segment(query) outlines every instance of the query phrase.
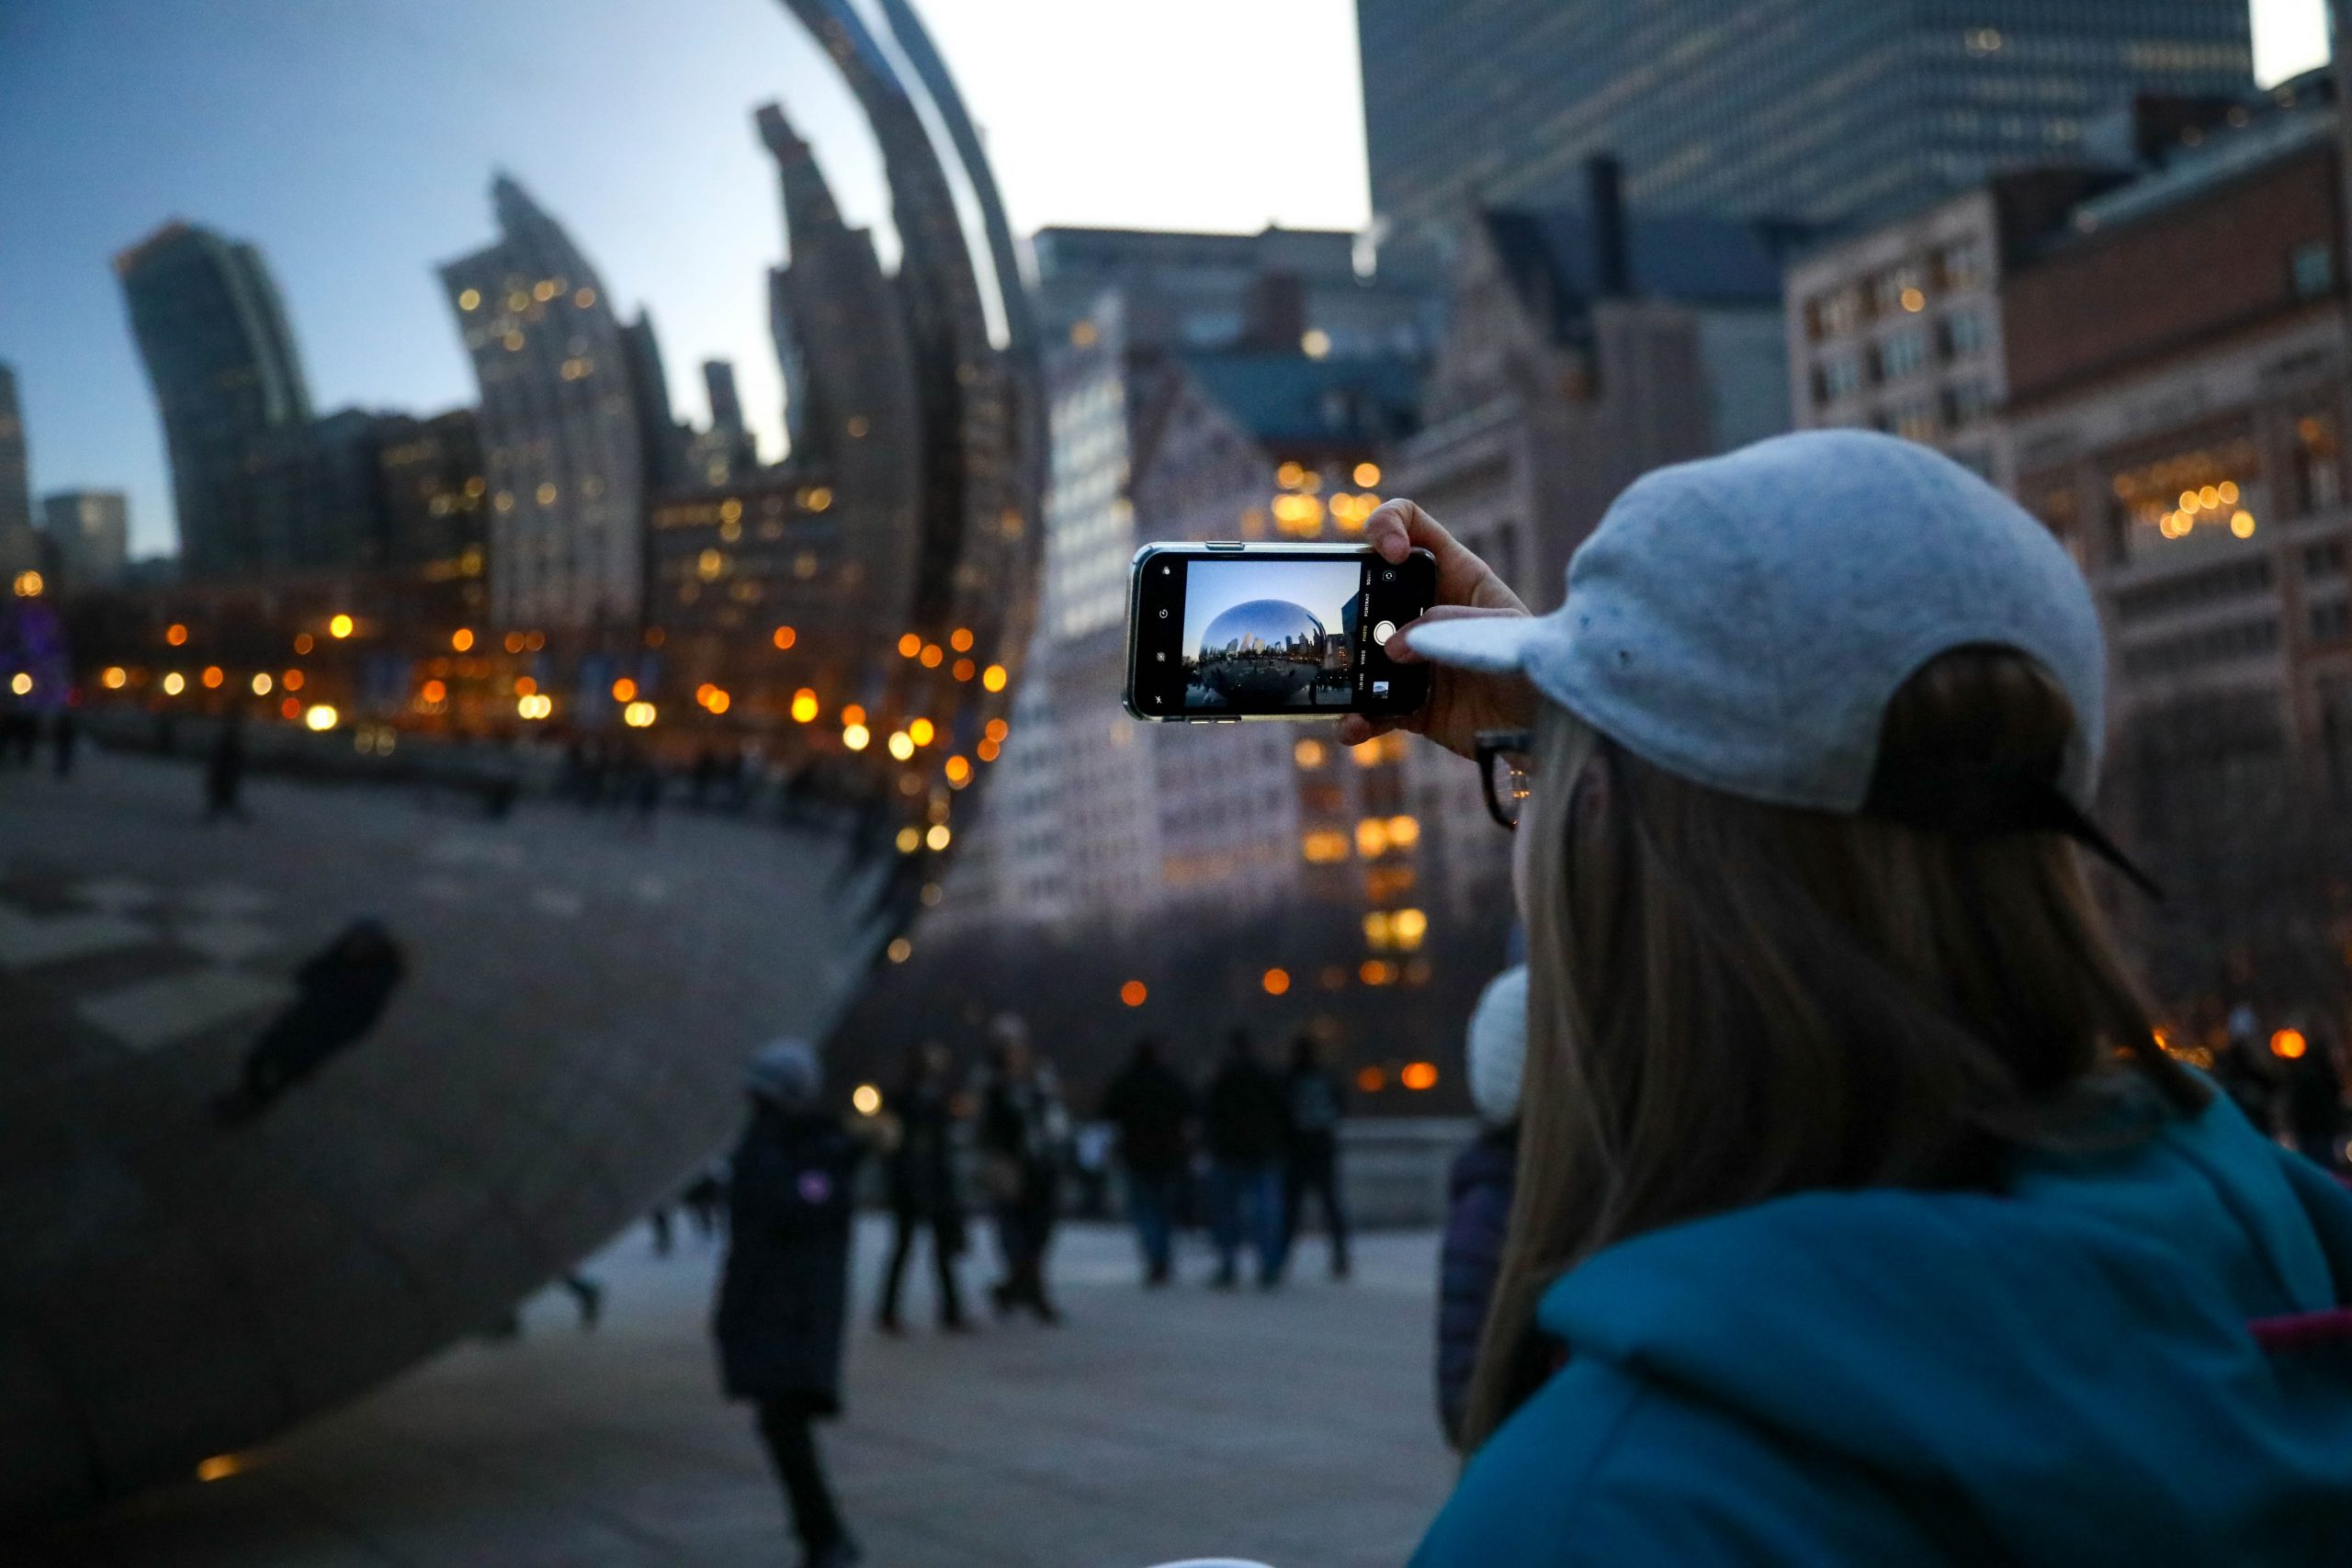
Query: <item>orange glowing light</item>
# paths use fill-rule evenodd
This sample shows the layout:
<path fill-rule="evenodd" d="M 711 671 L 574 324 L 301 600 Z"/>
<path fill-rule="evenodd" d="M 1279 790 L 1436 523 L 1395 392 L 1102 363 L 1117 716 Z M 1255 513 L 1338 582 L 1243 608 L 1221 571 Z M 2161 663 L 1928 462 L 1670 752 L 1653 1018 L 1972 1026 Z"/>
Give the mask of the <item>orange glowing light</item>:
<path fill-rule="evenodd" d="M 1129 980 L 1122 985 L 1119 994 L 1123 1004 L 1132 1009 L 1142 1007 L 1148 997 L 1148 988 L 1140 980 Z"/>
<path fill-rule="evenodd" d="M 818 717 L 820 711 L 820 700 L 812 689 L 803 688 L 795 693 L 789 712 L 796 722 L 807 724 Z"/>
<path fill-rule="evenodd" d="M 429 705 L 438 705 L 447 699 L 447 690 L 445 682 L 436 678 L 424 682 L 420 691 L 421 700 Z"/>
<path fill-rule="evenodd" d="M 300 692 L 305 683 L 304 672 L 299 669 L 288 669 L 283 673 L 280 682 L 288 692 Z"/>
<path fill-rule="evenodd" d="M 616 703 L 627 705 L 635 700 L 638 693 L 637 683 L 631 678 L 622 677 L 615 681 L 610 689 L 611 698 Z"/>
<path fill-rule="evenodd" d="M 1272 967 L 1265 971 L 1261 978 L 1261 985 L 1266 993 L 1272 996 L 1282 996 L 1291 988 L 1291 978 L 1287 971 L 1280 967 Z"/>
<path fill-rule="evenodd" d="M 975 749 L 979 761 L 983 762 L 993 762 L 1001 752 L 1001 743 L 995 740 L 983 739 Z"/>
<path fill-rule="evenodd" d="M 897 645 L 899 653 L 903 657 L 911 659 L 919 654 L 922 647 L 922 640 L 916 633 L 909 632 L 899 638 Z"/>
<path fill-rule="evenodd" d="M 971 776 L 971 764 L 960 755 L 955 755 L 948 758 L 944 766 L 944 773 L 953 786 L 961 787 L 968 782 Z"/>
<path fill-rule="evenodd" d="M 779 626 L 775 629 L 772 639 L 775 647 L 780 650 L 792 649 L 797 641 L 797 633 L 794 627 L 787 626 Z"/>
<path fill-rule="evenodd" d="M 991 693 L 1003 692 L 1008 682 L 1008 673 L 1001 664 L 991 664 L 983 671 L 981 680 L 984 688 Z"/>
<path fill-rule="evenodd" d="M 514 681 L 513 691 L 516 696 L 527 696 L 535 694 L 537 691 L 537 686 L 535 679 L 528 676 L 520 676 Z"/>
<path fill-rule="evenodd" d="M 723 690 L 715 690 L 704 705 L 709 713 L 715 716 L 726 713 L 731 705 L 731 696 Z"/>
<path fill-rule="evenodd" d="M 970 682 L 978 671 L 974 661 L 967 658 L 958 658 L 952 668 L 952 675 L 959 682 Z"/>
<path fill-rule="evenodd" d="M 1438 1080 L 1438 1070 L 1434 1064 L 1423 1061 L 1408 1064 L 1399 1073 L 1399 1082 L 1407 1090 L 1426 1091 L 1434 1088 Z"/>
<path fill-rule="evenodd" d="M 928 745 L 936 738 L 936 728 L 933 722 L 926 717 L 916 717 L 908 724 L 908 734 L 917 747 Z"/>
<path fill-rule="evenodd" d="M 469 650 L 474 644 L 474 635 L 469 628 L 459 627 L 451 636 L 451 646 L 454 650 L 462 653 Z"/>
<path fill-rule="evenodd" d="M 165 641 L 171 646 L 176 647 L 185 645 L 188 637 L 188 632 L 186 625 L 175 623 L 168 627 L 165 634 Z"/>
<path fill-rule="evenodd" d="M 713 682 L 704 682 L 697 686 L 695 693 L 695 699 L 698 705 L 707 705 L 712 695 L 719 690 Z"/>
<path fill-rule="evenodd" d="M 921 649 L 920 660 L 925 668 L 937 668 L 944 659 L 944 651 L 937 644 L 926 644 Z"/>
<path fill-rule="evenodd" d="M 345 613 L 338 613 L 330 618 L 328 626 L 331 636 L 338 639 L 349 638 L 355 629 L 355 623 L 352 616 Z"/>
<path fill-rule="evenodd" d="M 1385 1088 L 1386 1077 L 1383 1069 L 1377 1066 L 1367 1066 L 1360 1070 L 1356 1077 L 1356 1085 L 1360 1091 L 1366 1093 L 1378 1093 Z"/>
<path fill-rule="evenodd" d="M 987 739 L 999 742 L 1003 741 L 1009 734 L 1009 724 L 1001 717 L 989 719 L 984 728 L 984 735 Z"/>
<path fill-rule="evenodd" d="M 866 723 L 867 716 L 861 705 L 851 704 L 844 706 L 840 713 L 841 719 L 844 726 L 861 726 Z"/>
<path fill-rule="evenodd" d="M 302 705 L 299 699 L 290 696 L 284 699 L 280 705 L 281 716 L 290 721 L 299 718 L 302 712 Z"/>
<path fill-rule="evenodd" d="M 967 628 L 959 627 L 952 635 L 949 645 L 958 653 L 969 651 L 974 642 L 973 633 Z"/>
<path fill-rule="evenodd" d="M 2302 1058 L 2308 1051 L 2307 1037 L 2298 1030 L 2289 1028 L 2278 1031 L 2271 1037 L 2270 1047 L 2274 1055 L 2282 1060 L 2297 1060 Z"/>
<path fill-rule="evenodd" d="M 209 689 L 218 689 L 225 681 L 225 674 L 222 669 L 217 666 L 208 666 L 203 671 L 201 676 L 202 684 Z"/>

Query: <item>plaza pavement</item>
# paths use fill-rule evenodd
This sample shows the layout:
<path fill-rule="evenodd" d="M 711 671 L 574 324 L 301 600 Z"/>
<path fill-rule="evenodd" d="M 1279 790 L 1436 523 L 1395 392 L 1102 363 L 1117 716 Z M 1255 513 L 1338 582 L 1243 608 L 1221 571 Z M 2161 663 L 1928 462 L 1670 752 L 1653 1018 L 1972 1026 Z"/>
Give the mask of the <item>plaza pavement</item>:
<path fill-rule="evenodd" d="M 1445 1492 L 1453 1467 L 1436 1433 L 1429 1385 L 1435 1239 L 1425 1232 L 1368 1237 L 1350 1283 L 1323 1280 L 1320 1240 L 1303 1242 L 1299 1280 L 1280 1292 L 1217 1294 L 1202 1287 L 1205 1260 L 1189 1255 L 1184 1284 L 1148 1294 L 1137 1285 L 1128 1240 L 1109 1226 L 1070 1226 L 1057 1249 L 1066 1327 L 1004 1325 L 954 1341 L 931 1332 L 927 1300 L 912 1301 L 908 1340 L 881 1340 L 866 1324 L 885 1234 L 872 1222 L 860 1234 L 858 1325 L 849 1352 L 848 1416 L 821 1437 L 870 1568 L 1135 1568 L 1188 1555 L 1231 1554 L 1289 1568 L 1365 1568 L 1401 1562 Z M 718 1251 L 680 1224 L 676 1252 L 658 1259 L 639 1226 L 588 1265 L 607 1290 L 601 1325 L 582 1332 L 571 1297 L 551 1290 L 527 1304 L 519 1340 L 463 1344 L 344 1410 L 219 1467 L 230 1473 L 148 1494 L 44 1540 L 0 1547 L 6 1561 L 86 1568 L 725 1568 L 794 1562 L 780 1502 L 744 1409 L 720 1401 L 704 1325 Z M 979 1286 L 989 1253 L 983 1235 L 965 1274 Z"/>

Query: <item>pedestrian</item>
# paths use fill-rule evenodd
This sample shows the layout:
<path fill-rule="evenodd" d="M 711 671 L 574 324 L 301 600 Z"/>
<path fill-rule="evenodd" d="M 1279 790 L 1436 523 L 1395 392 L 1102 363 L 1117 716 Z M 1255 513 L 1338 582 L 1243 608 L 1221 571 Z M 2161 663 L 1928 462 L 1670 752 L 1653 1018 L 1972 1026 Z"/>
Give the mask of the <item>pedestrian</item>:
<path fill-rule="evenodd" d="M 1520 1086 L 1526 1043 L 1527 972 L 1523 964 L 1501 973 L 1485 987 L 1470 1021 L 1466 1044 L 1467 1079 L 1481 1127 L 1476 1137 L 1457 1155 L 1449 1170 L 1447 1214 L 1441 1250 L 1436 1365 L 1437 1403 L 1442 1428 L 1449 1445 L 1459 1450 L 1467 1391 L 1500 1268 L 1517 1169 Z"/>
<path fill-rule="evenodd" d="M 1420 1566 L 1670 1562 L 2333 1563 L 2352 1525 L 2352 1192 L 2260 1134 L 2211 1083 L 2164 1053 L 2086 875 L 2085 847 L 2146 886 L 2088 816 L 2107 715 L 2101 618 L 2077 568 L 2050 531 L 1972 472 L 1925 446 L 1870 432 L 1820 430 L 1649 474 L 1623 494 L 1572 558 L 1563 608 L 1533 619 L 1487 566 L 1408 501 L 1384 503 L 1366 538 L 1389 561 L 1429 548 L 1446 606 L 1391 638 L 1388 656 L 1442 667 L 1414 727 L 1484 765 L 1492 814 L 1518 832 L 1515 869 L 1531 976 L 1520 1167 L 1505 1259 L 1466 1404 L 1468 1464 L 1414 1560 Z M 1341 739 L 1361 744 L 1376 727 L 1351 715 Z"/>
<path fill-rule="evenodd" d="M 816 1444 L 813 1422 L 840 1415 L 843 1330 L 847 1308 L 854 1174 L 863 1148 L 840 1120 L 820 1107 L 821 1074 L 817 1055 L 805 1043 L 790 1039 L 775 1042 L 755 1056 L 746 1078 L 752 1114 L 732 1156 L 729 1186 L 729 1236 L 713 1322 L 726 1394 L 755 1404 L 758 1429 L 783 1488 L 808 1568 L 845 1568 L 862 1556 L 842 1521 Z"/>
<path fill-rule="evenodd" d="M 2335 1171 L 2342 1164 L 2341 1143 L 2345 1127 L 2344 1089 L 2337 1055 L 2325 1031 L 2315 1026 L 2296 1032 L 2305 1040 L 2301 1055 L 2281 1062 L 2283 1081 L 2278 1100 L 2286 1134 L 2299 1151 L 2322 1168 Z"/>
<path fill-rule="evenodd" d="M 227 817 L 243 823 L 252 820 L 242 804 L 241 794 L 245 761 L 241 721 L 233 710 L 220 722 L 207 757 L 205 781 L 207 825 Z"/>
<path fill-rule="evenodd" d="M 877 1316 L 878 1327 L 888 1335 L 902 1335 L 899 1304 L 906 1266 L 920 1234 L 928 1229 L 936 1283 L 938 1321 L 943 1332 L 963 1332 L 968 1328 L 962 1307 L 956 1265 L 967 1247 L 963 1208 L 956 1184 L 951 1053 L 944 1043 L 929 1041 L 913 1053 L 900 1088 L 887 1100 L 883 1108 L 898 1140 L 888 1161 L 888 1191 L 894 1224 L 894 1236 Z"/>
<path fill-rule="evenodd" d="M 1285 1265 L 1296 1242 L 1307 1198 L 1318 1198 L 1329 1240 L 1329 1270 L 1333 1280 L 1345 1280 L 1350 1274 L 1349 1230 L 1341 1190 L 1339 1128 L 1344 1113 L 1343 1088 L 1325 1046 L 1310 1034 L 1301 1034 L 1295 1040 L 1283 1085 L 1285 1117 L 1285 1168 L 1283 1256 Z"/>
<path fill-rule="evenodd" d="M 1147 1037 L 1137 1043 L 1128 1063 L 1105 1089 L 1101 1115 L 1115 1128 L 1117 1156 L 1125 1170 L 1126 1211 L 1137 1238 L 1147 1287 L 1166 1286 L 1172 1278 L 1173 1229 L 1182 1207 L 1190 1155 L 1190 1126 L 1194 1111 L 1193 1099 L 1180 1077 L 1165 1065 L 1161 1042 Z"/>
<path fill-rule="evenodd" d="M 1274 1074 L 1259 1058 L 1248 1032 L 1236 1028 L 1205 1097 L 1204 1131 L 1208 1155 L 1210 1224 L 1220 1265 L 1211 1283 L 1217 1289 L 1234 1289 L 1238 1284 L 1238 1263 L 1245 1235 L 1257 1258 L 1257 1282 L 1264 1290 L 1280 1283 L 1283 1236 L 1283 1174 L 1285 1115 L 1282 1088 Z"/>
<path fill-rule="evenodd" d="M 1058 1208 L 1063 1157 L 1069 1138 L 1069 1119 L 1050 1067 L 1037 1059 L 1021 1019 L 1007 1013 L 992 1024 L 992 1066 L 983 1088 L 978 1138 L 984 1177 L 993 1211 L 1005 1275 L 991 1289 L 991 1301 L 1000 1317 L 1025 1308 L 1045 1325 L 1062 1321 L 1050 1295 L 1045 1273 Z"/>

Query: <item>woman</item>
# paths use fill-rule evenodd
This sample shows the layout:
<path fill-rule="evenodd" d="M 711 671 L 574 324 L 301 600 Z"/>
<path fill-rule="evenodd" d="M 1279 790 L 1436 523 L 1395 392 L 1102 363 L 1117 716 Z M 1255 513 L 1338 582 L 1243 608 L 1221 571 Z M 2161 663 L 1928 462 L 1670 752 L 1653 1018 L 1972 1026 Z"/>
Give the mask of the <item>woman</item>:
<path fill-rule="evenodd" d="M 899 1140 L 888 1165 L 888 1190 L 895 1230 L 877 1318 L 879 1330 L 894 1337 L 905 1333 L 899 1311 L 906 1268 L 920 1231 L 930 1229 L 937 1294 L 937 1317 L 943 1332 L 962 1333 L 968 1328 L 962 1311 L 956 1264 L 966 1247 L 964 1214 L 956 1178 L 955 1117 L 951 1089 L 952 1055 L 944 1044 L 928 1041 L 911 1055 L 901 1089 L 890 1098 L 884 1111 L 894 1121 Z"/>
<path fill-rule="evenodd" d="M 1069 1123 L 1051 1067 L 1036 1059 L 1022 1020 L 1007 1013 L 992 1023 L 992 1068 L 982 1093 L 977 1140 L 982 1157 L 984 1178 L 991 1197 L 1005 1277 L 991 1288 L 991 1303 L 1001 1318 L 1024 1307 L 1045 1325 L 1059 1325 L 1062 1317 L 1051 1301 L 1046 1273 L 1054 1224 L 1058 1215 L 1060 1178 Z"/>
<path fill-rule="evenodd" d="M 1419 1564 L 2337 1562 L 2352 1531 L 2352 1199 L 2310 1164 L 2263 1141 L 2225 1098 L 2162 1055 L 2087 887 L 2076 845 L 2120 861 L 2086 817 L 2105 719 L 2100 623 L 2079 573 L 2044 529 L 1957 464 L 1891 437 L 1804 434 L 1649 476 L 1625 493 L 1572 562 L 1565 608 L 1534 620 L 1491 571 L 1409 502 L 1382 507 L 1368 536 L 1387 558 L 1430 547 L 1447 604 L 1405 632 L 1399 656 L 1440 664 L 1433 699 L 1412 726 L 1487 765 L 1496 816 L 1513 825 L 1532 971 L 1521 1167 L 1502 1271 L 1472 1383 L 1462 1483 L 1419 1551 Z"/>
<path fill-rule="evenodd" d="M 860 1555 L 839 1513 L 814 1438 L 812 1422 L 841 1414 L 841 1373 L 856 1167 L 865 1150 L 838 1117 L 824 1111 L 820 1062 L 807 1043 L 787 1038 L 767 1046 L 753 1059 L 745 1079 L 752 1113 L 731 1158 L 729 1190 L 729 1239 L 713 1323 L 726 1393 L 756 1404 L 758 1428 L 786 1495 L 807 1568 L 848 1568 Z"/>

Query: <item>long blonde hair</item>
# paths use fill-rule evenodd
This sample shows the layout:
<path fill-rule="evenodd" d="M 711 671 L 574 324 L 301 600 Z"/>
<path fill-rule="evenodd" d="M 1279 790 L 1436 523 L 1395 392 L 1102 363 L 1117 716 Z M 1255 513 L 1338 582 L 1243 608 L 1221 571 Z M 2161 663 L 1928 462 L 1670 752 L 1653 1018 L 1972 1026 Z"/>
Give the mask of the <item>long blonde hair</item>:
<path fill-rule="evenodd" d="M 1689 783 L 1638 760 L 1562 709 L 1547 706 L 1539 727 L 1526 897 L 1531 986 L 1518 1184 L 1498 1286 L 1470 1391 L 1464 1446 L 1481 1443 L 1546 1374 L 1534 1306 L 1552 1280 L 1599 1248 L 1652 1229 L 1809 1189 L 1993 1186 L 2011 1147 L 2070 1136 L 2081 1124 L 2080 1089 L 2120 1054 L 2172 1109 L 2201 1104 L 2201 1087 L 2158 1051 L 2135 986 L 2111 943 L 2071 842 L 2054 833 L 1961 834 L 1757 803 Z M 2013 652 L 1973 648 L 1942 656 L 1914 676 L 1891 702 L 1882 736 L 1880 771 L 2013 764 L 2055 771 L 2074 718 L 2063 692 L 2036 664 Z"/>

